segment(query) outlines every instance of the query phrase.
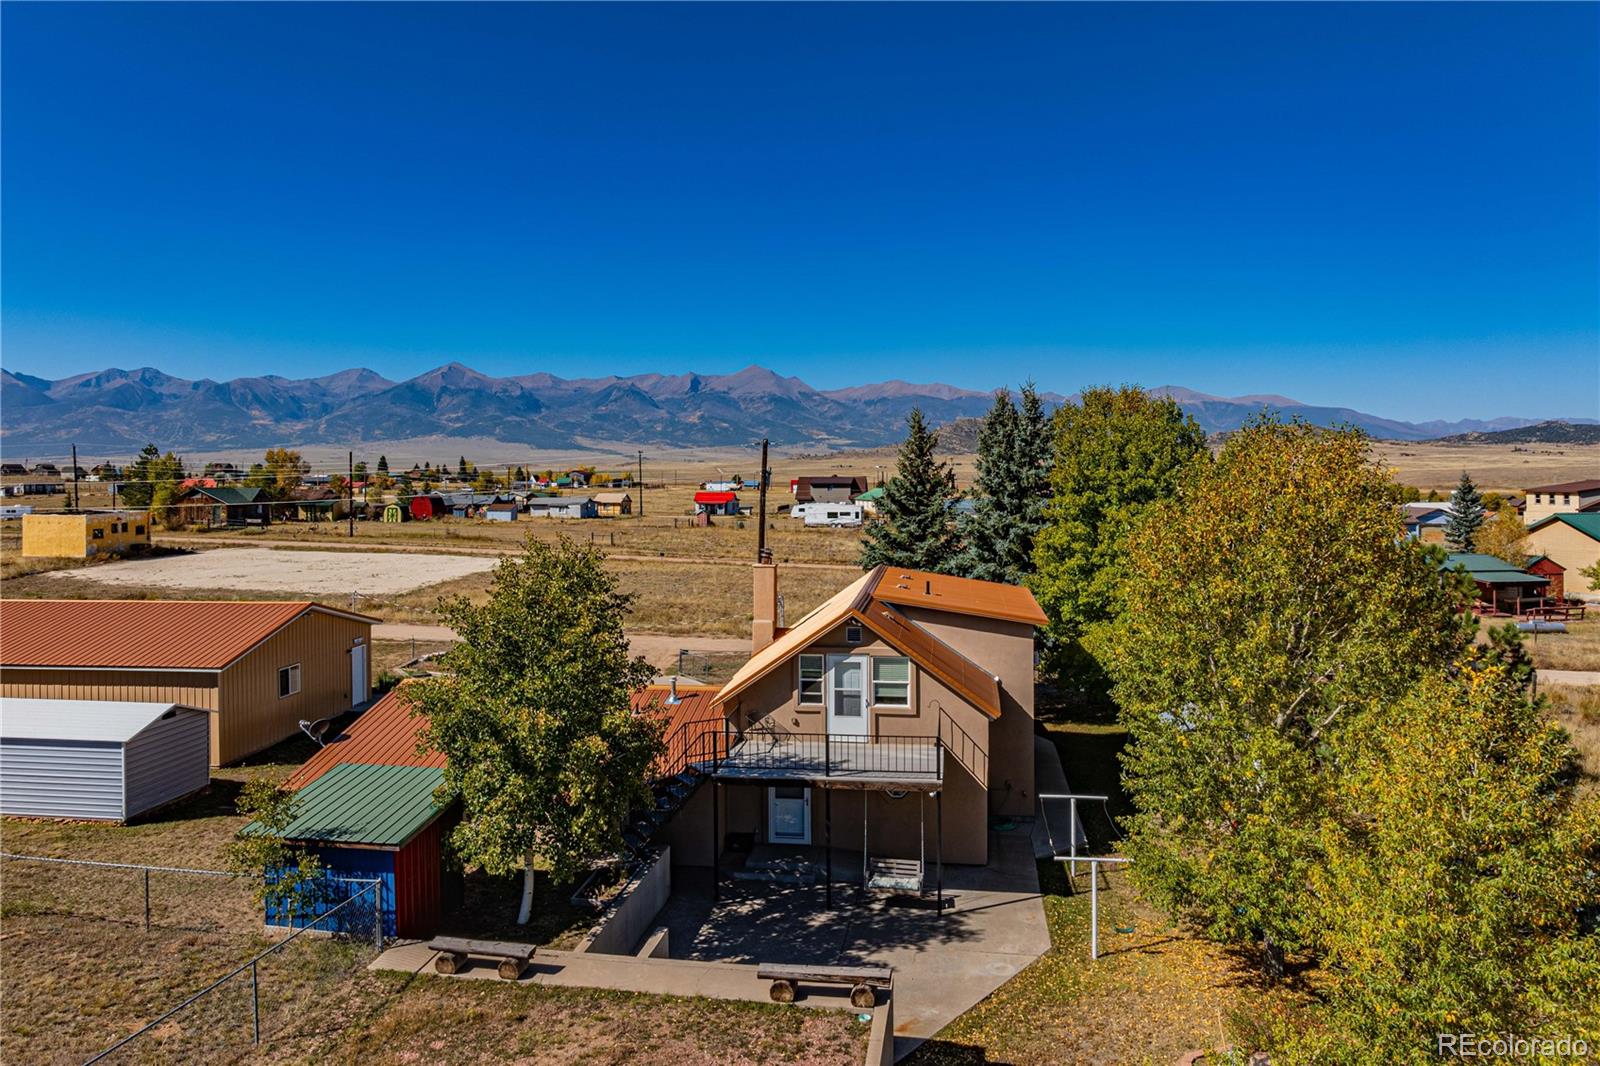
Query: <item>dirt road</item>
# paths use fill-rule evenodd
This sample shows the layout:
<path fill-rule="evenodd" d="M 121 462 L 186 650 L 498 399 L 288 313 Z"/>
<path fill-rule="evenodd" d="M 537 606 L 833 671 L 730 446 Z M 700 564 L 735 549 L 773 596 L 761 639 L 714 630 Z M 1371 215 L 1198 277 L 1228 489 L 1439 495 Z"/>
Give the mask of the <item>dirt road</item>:
<path fill-rule="evenodd" d="M 678 653 L 682 650 L 694 655 L 718 655 L 748 653 L 751 646 L 749 639 L 734 637 L 706 637 L 630 631 L 627 635 L 632 651 L 660 669 L 667 670 L 676 666 Z M 448 626 L 419 623 L 379 623 L 373 626 L 373 641 L 416 641 L 420 643 L 446 642 L 455 640 L 455 632 Z"/>

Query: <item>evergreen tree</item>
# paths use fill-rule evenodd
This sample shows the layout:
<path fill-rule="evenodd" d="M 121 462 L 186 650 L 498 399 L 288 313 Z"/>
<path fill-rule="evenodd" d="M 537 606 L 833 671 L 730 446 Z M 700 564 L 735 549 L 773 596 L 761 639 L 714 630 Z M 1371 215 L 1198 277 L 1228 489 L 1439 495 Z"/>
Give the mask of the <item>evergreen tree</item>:
<path fill-rule="evenodd" d="M 1486 515 L 1484 503 L 1475 485 L 1467 472 L 1463 471 L 1461 478 L 1450 499 L 1450 516 L 1445 527 L 1445 540 L 1451 549 L 1458 552 L 1472 552 L 1478 533 L 1484 523 Z"/>
<path fill-rule="evenodd" d="M 377 472 L 384 474 L 389 474 L 389 464 L 386 455 L 380 455 L 377 465 Z"/>
<path fill-rule="evenodd" d="M 929 429 L 920 410 L 915 407 L 907 418 L 908 435 L 899 452 L 895 475 L 888 481 L 876 515 L 869 519 L 864 531 L 861 561 L 863 569 L 886 565 L 929 571 L 947 570 L 960 545 L 948 509 L 955 490 L 954 476 L 949 464 L 935 457 L 938 435 Z"/>
<path fill-rule="evenodd" d="M 458 478 L 465 479 L 468 477 L 468 463 L 464 456 L 458 458 L 457 472 Z"/>
<path fill-rule="evenodd" d="M 973 488 L 974 509 L 961 517 L 957 527 L 962 549 L 950 567 L 953 572 L 976 579 L 1018 584 L 1032 571 L 1034 539 L 1043 522 L 1052 447 L 1048 425 L 1035 387 L 1030 383 L 1023 387 L 1020 413 L 1007 390 L 1000 390 L 979 431 L 978 475 Z"/>

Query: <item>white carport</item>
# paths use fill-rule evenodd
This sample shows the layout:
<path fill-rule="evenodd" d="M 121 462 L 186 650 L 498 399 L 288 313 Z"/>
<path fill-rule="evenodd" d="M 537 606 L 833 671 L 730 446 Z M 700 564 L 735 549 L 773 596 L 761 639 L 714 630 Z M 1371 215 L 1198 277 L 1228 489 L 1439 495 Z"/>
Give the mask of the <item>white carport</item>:
<path fill-rule="evenodd" d="M 209 712 L 173 703 L 56 699 L 0 698 L 0 814 L 75 819 L 123 821 L 207 787 L 209 780 Z"/>

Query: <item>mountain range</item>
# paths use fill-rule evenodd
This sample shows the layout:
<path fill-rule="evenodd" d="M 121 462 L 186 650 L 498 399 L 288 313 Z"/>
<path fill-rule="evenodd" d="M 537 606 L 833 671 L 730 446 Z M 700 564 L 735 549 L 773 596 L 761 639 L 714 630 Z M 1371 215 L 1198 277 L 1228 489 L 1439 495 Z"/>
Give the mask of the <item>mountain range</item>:
<path fill-rule="evenodd" d="M 113 369 L 50 380 L 0 369 L 0 447 L 6 452 L 62 452 L 73 443 L 90 452 L 130 453 L 148 442 L 187 452 L 286 445 L 347 444 L 432 436 L 486 438 L 538 448 L 569 448 L 621 443 L 708 447 L 741 446 L 765 436 L 776 445 L 819 449 L 881 446 L 901 439 L 905 414 L 917 406 L 936 426 L 982 415 L 992 401 L 990 392 L 895 380 L 824 391 L 756 365 L 730 374 L 653 374 L 565 379 L 546 373 L 494 378 L 456 362 L 397 383 L 363 367 L 305 380 L 268 375 L 220 381 L 176 378 L 153 368 Z M 1339 407 L 1309 405 L 1281 396 L 1217 397 L 1172 385 L 1151 390 L 1172 397 L 1212 434 L 1237 429 L 1265 406 L 1319 424 L 1350 423 L 1382 438 L 1410 440 L 1517 429 L 1549 419 L 1511 418 L 1410 423 Z M 1043 397 L 1053 406 L 1071 398 L 1047 392 Z"/>

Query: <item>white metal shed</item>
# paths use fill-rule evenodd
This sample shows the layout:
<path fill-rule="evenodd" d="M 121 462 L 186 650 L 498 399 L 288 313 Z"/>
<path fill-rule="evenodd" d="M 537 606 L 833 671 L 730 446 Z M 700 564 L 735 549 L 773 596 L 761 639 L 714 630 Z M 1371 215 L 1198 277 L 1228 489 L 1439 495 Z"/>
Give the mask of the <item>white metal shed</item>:
<path fill-rule="evenodd" d="M 172 703 L 56 699 L 0 698 L 0 814 L 94 820 L 124 821 L 204 788 L 209 784 L 209 712 Z"/>

